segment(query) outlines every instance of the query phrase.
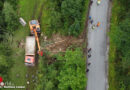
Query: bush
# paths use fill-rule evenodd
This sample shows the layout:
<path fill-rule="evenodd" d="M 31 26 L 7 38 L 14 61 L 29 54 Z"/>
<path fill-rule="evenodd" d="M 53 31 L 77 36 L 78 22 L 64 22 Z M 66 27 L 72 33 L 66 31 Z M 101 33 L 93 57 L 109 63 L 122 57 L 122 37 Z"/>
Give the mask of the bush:
<path fill-rule="evenodd" d="M 10 68 L 11 68 L 13 64 L 11 55 L 12 51 L 8 46 L 9 45 L 3 44 L 1 42 L 0 47 L 0 76 L 4 77 L 5 79 L 3 80 L 7 80 L 8 76 L 9 67 Z"/>
<path fill-rule="evenodd" d="M 62 53 L 56 54 L 58 55 L 53 56 L 50 58 L 42 57 L 39 63 L 40 64 L 39 67 L 39 80 L 40 80 L 38 85 L 37 86 L 36 90 L 44 90 L 42 89 L 47 90 L 76 90 L 74 89 L 80 90 L 84 90 L 86 86 L 86 79 L 85 62 L 85 58 L 83 58 L 83 52 L 82 54 L 81 49 L 77 48 L 77 49 L 73 51 L 69 49 L 66 52 L 64 56 Z"/>
<path fill-rule="evenodd" d="M 4 19 L 6 27 L 6 32 L 8 32 L 12 34 L 17 28 L 18 26 L 18 17 L 16 12 L 10 4 L 11 3 L 5 2 L 4 5 L 2 13 L 3 13 L 4 17 Z"/>
<path fill-rule="evenodd" d="M 85 60 L 82 55 L 83 55 L 83 54 L 79 48 L 74 51 L 70 50 L 68 50 L 66 51 L 65 56 L 58 58 L 61 60 L 65 60 L 64 64 L 61 71 L 60 70 L 60 75 L 58 76 L 59 84 L 58 86 L 59 90 L 84 90 L 86 86 L 86 79 L 85 64 Z"/>
<path fill-rule="evenodd" d="M 69 35 L 78 36 L 80 34 L 81 30 L 82 23 L 83 24 L 85 23 L 81 20 L 85 17 L 81 17 L 84 16 L 81 14 L 85 14 L 87 13 L 83 13 L 84 7 L 86 7 L 84 3 L 86 1 L 82 0 L 58 0 L 52 1 L 54 0 L 48 0 L 47 2 L 51 4 L 48 4 L 48 8 L 46 5 L 46 7 L 49 12 L 50 13 L 46 13 L 49 15 L 45 18 L 48 18 L 48 20 L 49 21 L 45 22 L 46 30 L 47 34 L 51 34 L 57 32 L 59 32 L 65 35 Z"/>
<path fill-rule="evenodd" d="M 110 56 L 109 56 L 111 61 L 110 62 L 110 68 L 113 67 L 114 67 L 113 71 L 114 69 L 115 76 L 111 71 L 109 76 L 113 76 L 114 77 L 109 77 L 112 78 L 110 79 L 115 78 L 108 83 L 112 83 L 111 82 L 115 84 L 116 85 L 112 85 L 110 84 L 111 88 L 115 87 L 116 90 L 128 90 L 130 89 L 129 84 L 130 86 L 130 77 L 129 79 L 130 75 L 129 73 L 130 59 L 129 57 L 130 53 L 130 46 L 129 48 L 130 42 L 130 29 L 129 31 L 130 25 L 130 9 L 127 8 L 130 7 L 130 2 L 129 0 L 123 1 L 125 0 L 115 0 L 114 3 L 114 5 L 112 11 L 111 27 L 110 36 L 110 42 L 111 40 L 110 48 L 114 48 L 113 47 L 115 48 L 109 52 L 111 53 L 114 52 L 114 55 L 110 54 Z M 114 56 L 113 60 L 111 57 L 113 57 Z M 115 46 L 112 46 L 113 45 Z"/>

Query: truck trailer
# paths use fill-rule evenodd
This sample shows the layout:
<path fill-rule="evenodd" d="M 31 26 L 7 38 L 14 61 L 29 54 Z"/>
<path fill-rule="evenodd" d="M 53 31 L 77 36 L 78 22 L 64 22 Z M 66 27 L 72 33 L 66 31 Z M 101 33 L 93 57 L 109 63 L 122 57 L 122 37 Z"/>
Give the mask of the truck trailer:
<path fill-rule="evenodd" d="M 35 36 L 27 36 L 26 38 L 25 51 L 25 65 L 28 66 L 34 66 L 35 64 L 35 57 L 36 47 L 36 43 Z"/>

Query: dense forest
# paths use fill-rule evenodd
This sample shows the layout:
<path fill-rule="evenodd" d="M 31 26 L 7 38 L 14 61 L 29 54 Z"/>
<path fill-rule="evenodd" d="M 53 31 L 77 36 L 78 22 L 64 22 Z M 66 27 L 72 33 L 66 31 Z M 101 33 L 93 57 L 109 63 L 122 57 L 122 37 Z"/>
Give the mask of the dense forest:
<path fill-rule="evenodd" d="M 8 78 L 8 73 L 13 64 L 12 57 L 11 58 L 12 50 L 10 46 L 9 47 L 10 42 L 8 41 L 8 37 L 9 39 L 11 35 L 12 36 L 14 31 L 15 31 L 18 25 L 18 19 L 16 11 L 16 6 L 14 5 L 17 5 L 16 1 L 10 0 L 1 0 L 0 3 L 0 76 L 1 76 L 5 79 L 3 80 L 7 80 Z"/>
<path fill-rule="evenodd" d="M 109 72 L 109 79 L 110 89 L 108 90 L 130 90 L 130 0 L 115 0 L 113 1 L 112 14 L 111 21 L 110 38 L 110 55 L 109 60 L 110 58 L 110 62 L 109 67 L 110 65 Z"/>
<path fill-rule="evenodd" d="M 45 18 L 47 22 L 44 23 L 45 28 L 46 30 L 46 34 L 50 35 L 51 34 L 57 32 L 59 32 L 65 35 L 70 35 L 77 36 L 82 32 L 84 24 L 84 20 L 83 15 L 84 17 L 83 13 L 84 13 L 86 8 L 85 8 L 88 3 L 88 0 L 48 0 L 47 2 L 50 4 L 45 8 L 48 10 L 48 14 Z"/>

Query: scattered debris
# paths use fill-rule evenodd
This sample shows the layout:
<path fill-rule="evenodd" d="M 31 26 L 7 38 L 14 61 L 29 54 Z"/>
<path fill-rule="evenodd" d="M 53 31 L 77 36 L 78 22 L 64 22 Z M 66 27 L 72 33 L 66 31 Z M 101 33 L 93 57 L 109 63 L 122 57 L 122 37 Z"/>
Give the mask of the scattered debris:
<path fill-rule="evenodd" d="M 37 81 L 33 79 L 33 82 Z"/>
<path fill-rule="evenodd" d="M 59 52 L 60 51 L 63 49 L 59 48 Z"/>
<path fill-rule="evenodd" d="M 18 43 L 18 48 L 24 48 L 25 44 L 24 40 L 20 40 L 22 41 L 17 41 Z"/>
<path fill-rule="evenodd" d="M 27 80 L 27 84 L 30 84 L 29 80 L 28 82 Z"/>
<path fill-rule="evenodd" d="M 19 20 L 19 22 L 23 25 L 21 26 L 26 26 L 26 23 L 24 19 L 20 17 Z"/>
<path fill-rule="evenodd" d="M 47 36 L 44 36 L 44 41 L 46 41 L 47 40 Z"/>
<path fill-rule="evenodd" d="M 26 78 L 28 78 L 28 74 L 26 74 Z"/>
<path fill-rule="evenodd" d="M 36 75 L 35 77 L 36 81 L 38 78 Z"/>
<path fill-rule="evenodd" d="M 20 75 L 18 74 L 16 74 L 16 77 L 20 77 Z"/>
<path fill-rule="evenodd" d="M 33 78 L 36 76 L 32 75 L 32 79 Z"/>
<path fill-rule="evenodd" d="M 41 46 L 45 48 L 41 48 L 46 50 L 42 50 L 44 51 L 47 50 L 48 51 L 52 53 L 50 54 L 55 54 L 59 52 L 65 52 L 68 47 L 72 45 L 81 46 L 82 45 L 84 41 L 84 37 L 78 37 L 78 38 L 70 36 L 64 36 L 57 34 L 54 35 L 50 38 L 46 38 L 46 43 L 45 40 L 44 36 L 43 39 L 44 44 Z"/>
<path fill-rule="evenodd" d="M 37 74 L 40 72 L 37 70 L 36 73 Z"/>

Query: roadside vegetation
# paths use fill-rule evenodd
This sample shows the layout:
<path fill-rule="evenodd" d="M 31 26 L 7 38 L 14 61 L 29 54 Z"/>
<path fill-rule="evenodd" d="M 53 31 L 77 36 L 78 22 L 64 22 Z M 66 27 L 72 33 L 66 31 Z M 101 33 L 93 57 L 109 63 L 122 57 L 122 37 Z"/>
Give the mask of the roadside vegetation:
<path fill-rule="evenodd" d="M 18 23 L 18 17 L 17 17 L 15 8 L 12 4 L 11 6 L 11 0 L 1 0 L 0 3 L 0 19 L 1 17 L 0 22 L 0 76 L 2 76 L 3 77 L 5 81 L 9 80 L 9 73 L 10 69 L 13 65 L 14 63 L 12 55 L 13 51 L 10 45 L 10 41 L 11 43 L 10 39 L 11 37 L 9 36 L 12 36 L 14 31 L 17 29 Z"/>
<path fill-rule="evenodd" d="M 39 77 L 40 81 L 36 89 L 37 90 L 68 90 L 81 90 L 85 89 L 86 85 L 86 76 L 85 72 L 86 68 L 86 63 L 85 65 L 86 60 L 80 48 L 72 49 L 68 48 L 65 54 L 61 53 L 58 54 L 53 56 L 53 58 L 47 58 L 43 57 L 39 64 L 40 71 L 39 72 Z M 50 62 L 47 61 L 49 60 Z"/>
<path fill-rule="evenodd" d="M 65 35 L 70 35 L 77 36 L 83 31 L 83 27 L 82 24 L 83 26 L 85 22 L 85 18 L 86 19 L 84 15 L 86 15 L 86 12 L 85 14 L 88 4 L 89 1 L 87 0 L 45 0 L 44 5 L 44 10 L 45 14 L 43 16 L 43 22 L 42 22 L 45 27 L 43 29 L 45 34 L 47 34 L 49 36 L 53 34 L 54 33 L 58 32 Z"/>
<path fill-rule="evenodd" d="M 130 90 L 130 0 L 115 0 L 113 1 L 112 14 L 111 21 L 110 36 L 110 44 L 109 61 L 109 90 Z"/>
<path fill-rule="evenodd" d="M 36 76 L 38 76 L 38 80 L 34 84 L 30 77 L 29 79 L 30 81 L 30 85 L 27 85 L 28 78 L 27 80 L 26 75 L 28 73 L 34 74 L 35 72 L 36 74 L 35 70 L 29 71 L 29 68 L 24 65 L 25 44 L 25 40 L 26 36 L 29 36 L 30 31 L 29 29 L 28 22 L 33 19 L 36 19 L 40 21 L 41 30 L 41 34 L 42 33 L 50 38 L 51 38 L 52 35 L 57 33 L 63 35 L 67 36 L 78 37 L 83 31 L 85 23 L 88 4 L 89 4 L 89 0 L 1 0 L 0 3 L 0 58 L 0 76 L 4 77 L 4 82 L 8 81 L 15 85 L 25 86 L 30 90 L 44 90 L 42 89 L 49 90 L 67 90 L 69 89 L 74 90 L 76 89 L 81 90 L 85 89 L 86 85 L 86 72 L 85 67 L 86 69 L 85 57 L 83 53 L 83 45 L 79 46 L 74 45 L 70 46 L 67 46 L 66 52 L 60 52 L 56 54 L 52 55 L 51 56 L 51 52 L 44 52 L 44 56 L 43 57 L 39 57 L 39 62 Z M 19 17 L 22 17 L 27 23 L 27 24 L 24 28 L 19 22 Z M 43 44 L 43 42 L 40 43 Z M 28 76 L 31 77 L 33 76 Z"/>

